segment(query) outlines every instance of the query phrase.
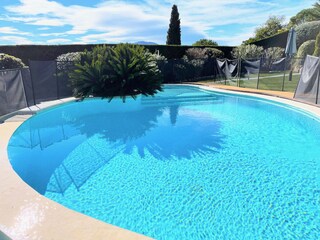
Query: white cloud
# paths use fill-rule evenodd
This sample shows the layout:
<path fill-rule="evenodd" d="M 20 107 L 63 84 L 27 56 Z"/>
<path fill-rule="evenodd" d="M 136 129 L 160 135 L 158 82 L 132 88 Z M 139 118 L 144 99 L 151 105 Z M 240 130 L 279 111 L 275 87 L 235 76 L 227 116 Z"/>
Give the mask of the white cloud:
<path fill-rule="evenodd" d="M 27 35 L 25 36 L 30 35 L 28 36 L 32 35 L 31 33 L 20 31 L 18 29 L 11 27 L 0 27 L 0 35 L 6 34 L 19 35 Z"/>
<path fill-rule="evenodd" d="M 0 36 L 0 41 L 3 41 L 8 42 L 8 43 L 17 45 L 22 44 L 33 44 L 35 43 L 30 40 L 24 37 L 16 36 Z"/>
<path fill-rule="evenodd" d="M 239 33 L 235 36 L 229 33 L 229 34 L 225 32 L 219 34 L 219 36 L 217 37 L 211 38 L 216 41 L 222 42 L 227 46 L 236 46 L 240 45 L 243 41 L 249 39 L 249 38 L 254 36 L 254 32 L 255 28 L 253 27 L 251 28 L 246 28 L 242 29 L 240 33 Z"/>
<path fill-rule="evenodd" d="M 222 27 L 227 25 L 234 24 L 252 25 L 257 26 L 265 22 L 270 14 L 279 15 L 291 16 L 302 9 L 311 6 L 314 0 L 306 0 L 291 5 L 289 0 L 282 0 L 281 3 L 275 0 L 268 2 L 257 0 L 184 0 L 166 0 L 162 1 L 150 0 L 131 2 L 123 0 L 104 0 L 99 4 L 91 7 L 75 5 L 66 6 L 56 1 L 42 0 L 21 0 L 18 5 L 5 7 L 8 13 L 8 17 L 1 19 L 9 21 L 21 22 L 25 24 L 48 27 L 67 27 L 72 29 L 65 32 L 66 35 L 82 35 L 87 34 L 87 36 L 81 36 L 80 41 L 90 42 L 107 41 L 113 41 L 150 40 L 164 43 L 169 22 L 170 13 L 172 4 L 177 4 L 179 9 L 182 28 L 188 30 L 182 33 L 188 34 L 187 39 L 195 36 L 210 37 L 211 33 L 215 27 Z M 219 37 L 214 37 L 215 40 L 226 42 L 239 42 L 239 38 L 245 38 L 253 33 L 237 31 L 228 38 L 218 33 Z M 51 33 L 43 33 L 42 36 L 64 36 Z M 283 5 L 288 5 L 284 9 Z"/>
<path fill-rule="evenodd" d="M 62 44 L 71 42 L 71 41 L 70 39 L 60 38 L 55 38 L 57 39 L 53 39 L 47 40 L 48 45 L 49 44 Z"/>
<path fill-rule="evenodd" d="M 80 38 L 80 42 L 83 43 L 93 43 L 104 42 L 111 43 L 128 42 L 132 43 L 133 42 L 139 41 L 142 39 L 145 41 L 156 42 L 160 38 L 155 38 L 148 36 L 142 36 L 144 35 L 138 36 L 140 35 L 134 36 L 130 36 L 122 35 L 121 33 L 117 34 L 118 32 L 114 31 L 116 32 L 105 33 L 97 34 L 89 34 Z"/>
<path fill-rule="evenodd" d="M 56 36 L 54 37 L 60 36 L 60 37 L 68 35 L 65 33 L 42 33 L 40 34 L 38 35 L 40 36 L 45 37 L 52 36 Z"/>

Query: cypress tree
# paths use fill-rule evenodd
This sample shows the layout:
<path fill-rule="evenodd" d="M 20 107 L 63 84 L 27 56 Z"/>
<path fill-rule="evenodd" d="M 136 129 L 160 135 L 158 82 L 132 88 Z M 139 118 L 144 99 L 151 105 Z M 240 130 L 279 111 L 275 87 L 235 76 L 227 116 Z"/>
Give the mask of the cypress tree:
<path fill-rule="evenodd" d="M 179 14 L 178 9 L 176 5 L 173 5 L 172 8 L 170 21 L 169 28 L 167 34 L 167 40 L 166 44 L 169 45 L 181 45 L 181 32 Z"/>

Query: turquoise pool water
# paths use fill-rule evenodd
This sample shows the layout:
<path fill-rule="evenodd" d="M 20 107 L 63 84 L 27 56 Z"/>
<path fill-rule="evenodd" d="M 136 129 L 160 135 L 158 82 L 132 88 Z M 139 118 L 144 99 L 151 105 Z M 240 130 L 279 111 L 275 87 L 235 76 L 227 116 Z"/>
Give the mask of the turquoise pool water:
<path fill-rule="evenodd" d="M 45 196 L 67 207 L 112 224 L 159 239 L 319 239 L 320 233 L 320 126 L 319 119 L 287 106 L 256 98 L 217 93 L 188 86 L 166 86 L 165 91 L 152 98 L 143 97 L 123 103 L 119 100 L 111 101 L 95 99 L 69 103 L 40 112 L 20 126 L 11 138 L 8 149 L 9 158 L 14 169 L 26 183 Z"/>

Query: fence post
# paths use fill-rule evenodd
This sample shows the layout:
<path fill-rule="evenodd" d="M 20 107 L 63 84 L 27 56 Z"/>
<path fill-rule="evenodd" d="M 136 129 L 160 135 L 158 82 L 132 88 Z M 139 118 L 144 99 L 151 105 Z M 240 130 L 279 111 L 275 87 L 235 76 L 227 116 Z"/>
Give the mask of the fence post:
<path fill-rule="evenodd" d="M 30 107 L 27 99 L 25 87 L 22 75 L 21 68 L 19 69 L 19 73 L 21 80 L 22 86 L 24 94 L 26 104 L 28 108 Z"/>
<path fill-rule="evenodd" d="M 318 78 L 317 90 L 316 95 L 316 99 L 315 104 L 318 104 L 318 101 L 319 91 L 320 79 Z M 318 77 L 320 73 L 319 74 L 320 70 L 318 70 Z"/>
<path fill-rule="evenodd" d="M 227 77 L 226 70 L 224 70 L 224 85 L 227 85 Z M 227 59 L 226 58 L 224 59 L 225 63 L 226 64 L 227 64 Z M 225 69 L 226 69 L 226 65 L 225 64 L 224 68 Z"/>
<path fill-rule="evenodd" d="M 59 80 L 58 76 L 57 61 L 53 61 L 55 62 L 55 70 L 56 80 L 57 94 L 57 99 L 60 99 L 59 88 L 59 83 L 58 78 Z"/>
<path fill-rule="evenodd" d="M 28 63 L 29 61 L 29 65 L 30 77 L 31 82 L 32 92 L 34 102 L 34 106 L 35 104 L 36 106 L 35 95 L 34 87 L 32 74 L 31 67 L 31 62 L 29 59 Z"/>
<path fill-rule="evenodd" d="M 260 88 L 259 87 L 259 83 L 260 73 L 261 69 L 262 57 L 260 57 L 259 69 L 258 74 L 257 85 L 256 89 Z"/>
<path fill-rule="evenodd" d="M 287 60 L 287 56 L 285 59 L 284 68 L 284 73 L 283 78 L 282 87 L 281 91 L 284 91 L 285 75 L 286 69 L 287 63 L 286 65 Z"/>
<path fill-rule="evenodd" d="M 238 79 L 237 86 L 240 87 L 240 83 L 241 73 L 241 57 L 239 57 L 238 62 L 238 67 L 239 65 L 238 70 Z"/>

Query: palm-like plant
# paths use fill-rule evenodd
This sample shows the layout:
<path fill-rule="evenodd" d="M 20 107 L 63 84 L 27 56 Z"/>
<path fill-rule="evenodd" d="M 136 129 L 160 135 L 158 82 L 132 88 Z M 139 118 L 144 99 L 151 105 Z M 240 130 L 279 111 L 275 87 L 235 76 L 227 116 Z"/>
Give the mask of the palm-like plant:
<path fill-rule="evenodd" d="M 126 44 L 121 44 L 114 47 L 95 47 L 92 52 L 87 51 L 82 54 L 80 62 L 76 66 L 75 71 L 70 74 L 71 80 L 71 84 L 74 89 L 74 95 L 77 97 L 83 98 L 91 96 L 107 98 L 111 99 L 116 96 L 120 97 L 125 101 L 126 96 L 130 96 L 134 98 L 139 94 L 148 95 L 153 95 L 158 91 L 162 91 L 162 77 L 156 63 L 152 58 L 152 57 L 142 46 Z"/>

